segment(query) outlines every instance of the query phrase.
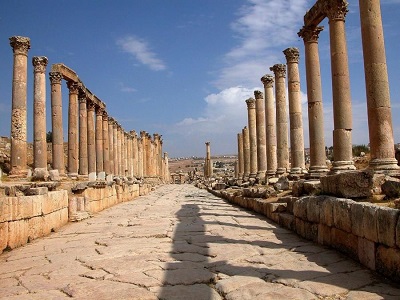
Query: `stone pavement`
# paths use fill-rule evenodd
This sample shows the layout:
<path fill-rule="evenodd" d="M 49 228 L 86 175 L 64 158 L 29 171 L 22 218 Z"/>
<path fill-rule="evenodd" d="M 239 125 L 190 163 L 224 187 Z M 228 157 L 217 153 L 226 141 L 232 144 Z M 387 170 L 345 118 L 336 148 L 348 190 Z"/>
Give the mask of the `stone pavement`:
<path fill-rule="evenodd" d="M 314 244 L 301 238 L 287 230 L 280 228 L 261 216 L 229 204 L 205 191 L 190 185 L 163 185 L 148 195 L 110 208 L 81 223 L 70 223 L 58 232 L 0 256 L 0 299 L 111 299 L 261 299 L 400 299 L 400 288 L 337 252 Z"/>

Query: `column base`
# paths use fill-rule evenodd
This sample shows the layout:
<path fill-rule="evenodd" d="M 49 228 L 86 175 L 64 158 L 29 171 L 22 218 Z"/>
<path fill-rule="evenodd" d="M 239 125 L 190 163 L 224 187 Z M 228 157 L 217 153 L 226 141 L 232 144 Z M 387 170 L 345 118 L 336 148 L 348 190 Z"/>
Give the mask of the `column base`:
<path fill-rule="evenodd" d="M 276 175 L 276 170 L 267 170 L 266 173 L 267 176 L 270 177 L 275 177 Z"/>
<path fill-rule="evenodd" d="M 321 177 L 322 175 L 326 175 L 329 171 L 329 170 L 326 165 L 324 166 L 310 166 L 309 171 L 308 169 L 308 173 L 306 176 L 307 179 L 317 179 Z"/>
<path fill-rule="evenodd" d="M 287 169 L 285 168 L 278 168 L 276 172 L 276 175 L 279 177 L 285 174 L 286 172 L 287 174 Z"/>
<path fill-rule="evenodd" d="M 256 177 L 258 181 L 258 182 L 262 183 L 261 182 L 265 181 L 266 176 L 266 172 L 265 170 L 263 171 L 258 171 Z"/>
<path fill-rule="evenodd" d="M 250 173 L 249 177 L 252 178 L 257 178 L 257 173 Z"/>
<path fill-rule="evenodd" d="M 369 162 L 368 170 L 369 169 L 370 169 L 377 173 L 388 175 L 400 175 L 400 167 L 396 164 L 398 163 L 396 159 L 392 158 L 389 158 L 385 159 L 374 159 Z"/>
<path fill-rule="evenodd" d="M 353 161 L 333 161 L 332 166 L 332 168 L 329 173 L 330 175 L 333 174 L 337 174 L 345 172 L 352 171 L 356 170 L 356 168 Z"/>

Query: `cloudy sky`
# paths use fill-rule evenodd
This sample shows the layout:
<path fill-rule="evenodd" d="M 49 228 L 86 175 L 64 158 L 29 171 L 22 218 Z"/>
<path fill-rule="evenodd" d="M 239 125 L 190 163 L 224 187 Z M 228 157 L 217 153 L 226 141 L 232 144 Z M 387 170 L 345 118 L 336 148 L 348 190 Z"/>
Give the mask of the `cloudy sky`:
<path fill-rule="evenodd" d="M 90 90 L 106 103 L 109 114 L 119 120 L 125 130 L 142 130 L 163 135 L 164 149 L 172 157 L 197 155 L 205 156 L 205 141 L 210 141 L 212 154 L 233 154 L 237 152 L 236 135 L 247 123 L 246 99 L 253 95 L 255 89 L 262 90 L 261 77 L 269 72 L 269 67 L 277 63 L 286 63 L 282 50 L 292 46 L 300 48 L 301 89 L 303 94 L 303 105 L 305 145 L 308 146 L 307 108 L 303 41 L 297 36 L 305 13 L 316 1 L 310 0 L 116 0 L 36 0 L 32 1 L 15 0 L 2 3 L 0 13 L 0 136 L 10 136 L 10 124 L 12 67 L 12 50 L 7 39 L 15 34 L 32 38 L 28 60 L 28 136 L 32 139 L 33 76 L 32 56 L 47 56 L 49 60 L 48 72 L 53 63 L 64 63 L 75 71 Z M 346 22 L 350 67 L 353 116 L 353 144 L 368 144 L 368 134 L 358 1 L 351 0 Z M 400 0 L 381 0 L 393 112 L 395 142 L 400 142 L 400 30 Z M 326 20 L 321 24 L 326 28 L 320 35 L 320 52 L 325 118 L 325 143 L 332 146 L 333 115 L 332 111 L 329 48 L 329 26 Z M 64 125 L 67 121 L 68 89 L 63 83 Z M 48 80 L 47 107 L 48 116 L 47 127 L 51 131 L 49 82 Z"/>

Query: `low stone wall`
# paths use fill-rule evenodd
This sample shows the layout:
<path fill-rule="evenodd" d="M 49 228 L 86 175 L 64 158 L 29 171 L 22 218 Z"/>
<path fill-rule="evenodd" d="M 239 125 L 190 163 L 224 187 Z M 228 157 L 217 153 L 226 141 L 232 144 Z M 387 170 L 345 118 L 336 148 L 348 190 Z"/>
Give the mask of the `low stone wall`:
<path fill-rule="evenodd" d="M 247 198 L 242 196 L 241 192 L 208 190 L 213 194 L 228 200 L 228 201 L 266 216 L 282 226 L 294 231 L 301 236 L 320 244 L 332 247 L 346 254 L 367 267 L 380 273 L 400 283 L 400 210 L 380 206 L 365 202 L 357 202 L 352 200 L 326 196 L 284 197 L 273 203 L 268 203 L 266 199 L 258 198 Z"/>
<path fill-rule="evenodd" d="M 51 232 L 65 225 L 68 221 L 68 193 L 65 189 L 58 191 L 45 191 L 39 195 L 11 197 L 4 197 L 0 198 L 0 254 L 6 249 L 10 250 L 23 245 L 37 238 L 47 235 Z"/>

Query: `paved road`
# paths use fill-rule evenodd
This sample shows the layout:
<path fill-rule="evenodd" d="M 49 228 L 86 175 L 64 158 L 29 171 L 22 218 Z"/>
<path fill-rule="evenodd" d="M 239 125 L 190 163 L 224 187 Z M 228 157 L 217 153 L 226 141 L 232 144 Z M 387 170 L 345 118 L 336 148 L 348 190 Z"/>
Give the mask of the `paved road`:
<path fill-rule="evenodd" d="M 231 205 L 205 191 L 189 185 L 165 185 L 148 195 L 128 203 L 124 203 L 97 214 L 94 218 L 78 223 L 69 224 L 57 233 L 0 256 L 0 299 L 6 299 L 112 299 L 206 299 L 400 299 L 400 287 L 396 287 L 337 252 L 306 241 L 260 216 Z"/>

